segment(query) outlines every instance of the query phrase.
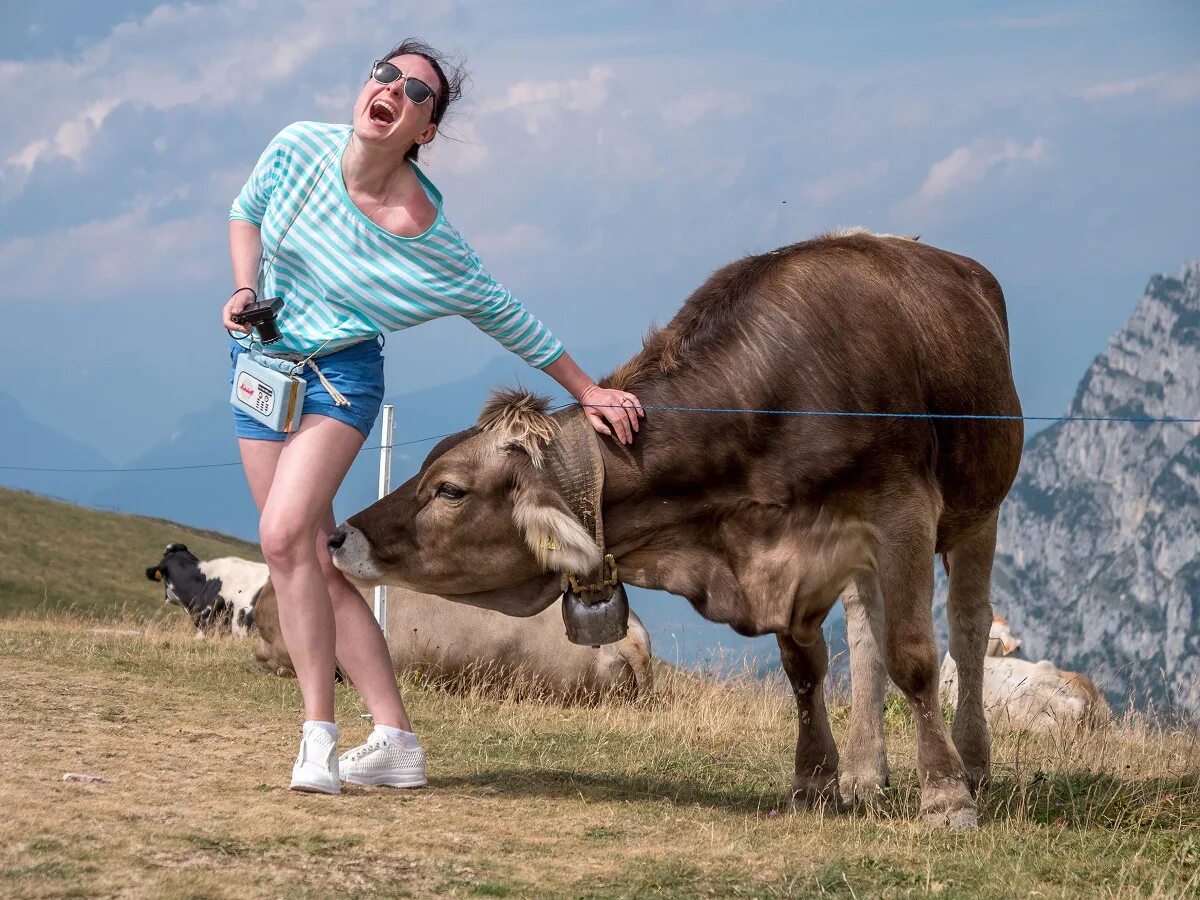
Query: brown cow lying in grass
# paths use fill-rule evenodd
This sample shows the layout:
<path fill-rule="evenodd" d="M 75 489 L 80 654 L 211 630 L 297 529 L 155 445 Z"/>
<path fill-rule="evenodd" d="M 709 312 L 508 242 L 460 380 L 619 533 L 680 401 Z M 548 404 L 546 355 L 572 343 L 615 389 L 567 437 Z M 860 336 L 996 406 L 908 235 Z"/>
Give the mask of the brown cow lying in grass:
<path fill-rule="evenodd" d="M 539 615 L 526 619 L 512 618 L 496 612 L 464 606 L 397 587 L 388 588 L 386 635 L 393 664 L 398 673 L 414 672 L 438 681 L 466 686 L 479 685 L 520 696 L 537 696 L 564 699 L 593 699 L 608 695 L 629 699 L 648 694 L 652 684 L 650 636 L 631 611 L 628 636 L 617 643 L 596 648 L 572 645 L 564 634 L 560 602 L 552 605 Z M 277 674 L 295 674 L 278 626 L 277 601 L 270 581 L 259 596 L 254 615 L 261 639 L 255 653 L 259 662 Z"/>
<path fill-rule="evenodd" d="M 1033 662 L 1010 656 L 1019 648 L 1021 641 L 1013 635 L 1004 616 L 995 616 L 991 632 L 988 656 L 984 661 L 983 701 L 989 724 L 996 727 L 1044 732 L 1083 727 L 1099 727 L 1111 722 L 1112 713 L 1105 699 L 1088 677 L 1079 673 L 1061 670 L 1048 661 Z M 943 703 L 954 705 L 958 700 L 958 672 L 953 658 L 946 654 L 940 676 Z"/>

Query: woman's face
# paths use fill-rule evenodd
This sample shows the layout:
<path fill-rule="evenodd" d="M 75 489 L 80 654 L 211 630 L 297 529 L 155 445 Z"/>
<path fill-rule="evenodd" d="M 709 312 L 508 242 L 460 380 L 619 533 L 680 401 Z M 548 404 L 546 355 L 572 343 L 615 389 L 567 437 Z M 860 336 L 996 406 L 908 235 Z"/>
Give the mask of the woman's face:
<path fill-rule="evenodd" d="M 382 84 L 370 77 L 361 89 L 355 104 L 353 123 L 355 136 L 363 142 L 385 148 L 394 148 L 398 159 L 415 143 L 426 143 L 433 138 L 437 128 L 431 121 L 440 85 L 435 70 L 425 57 L 417 55 L 401 55 L 388 59 L 406 75 L 421 80 L 435 92 L 435 96 L 420 104 L 413 103 L 405 94 L 403 77 L 390 84 Z"/>

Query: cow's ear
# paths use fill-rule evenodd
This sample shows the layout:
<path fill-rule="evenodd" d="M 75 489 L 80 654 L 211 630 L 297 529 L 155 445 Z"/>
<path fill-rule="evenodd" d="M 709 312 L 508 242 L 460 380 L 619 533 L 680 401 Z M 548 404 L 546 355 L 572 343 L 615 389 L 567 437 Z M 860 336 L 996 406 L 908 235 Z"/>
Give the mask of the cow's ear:
<path fill-rule="evenodd" d="M 543 570 L 580 574 L 589 573 L 597 569 L 601 562 L 600 553 L 592 537 L 569 511 L 561 498 L 543 478 L 521 478 L 513 491 L 513 516 L 516 525 Z"/>
<path fill-rule="evenodd" d="M 155 581 L 162 581 L 162 574 L 160 568 L 156 567 L 152 567 L 146 569 L 146 576 L 148 580 Z"/>

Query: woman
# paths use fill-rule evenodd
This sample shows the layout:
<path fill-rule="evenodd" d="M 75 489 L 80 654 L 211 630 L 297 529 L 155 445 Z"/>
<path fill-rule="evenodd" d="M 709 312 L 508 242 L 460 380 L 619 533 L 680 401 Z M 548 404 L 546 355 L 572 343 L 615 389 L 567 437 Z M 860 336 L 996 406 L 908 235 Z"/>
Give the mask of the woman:
<path fill-rule="evenodd" d="M 341 781 L 409 787 L 425 784 L 424 755 L 401 700 L 384 638 L 365 600 L 330 562 L 325 543 L 335 524 L 330 504 L 376 419 L 384 391 L 379 335 L 445 315 L 462 315 L 526 361 L 548 373 L 583 404 L 596 431 L 630 444 L 643 412 L 633 394 L 600 388 L 573 362 L 550 332 L 484 270 L 477 256 L 444 217 L 440 194 L 415 164 L 420 148 L 433 139 L 449 104 L 461 94 L 461 73 L 446 75 L 441 55 L 420 41 L 401 42 L 375 67 L 356 100 L 351 127 L 305 122 L 286 127 L 268 146 L 230 211 L 230 242 L 235 292 L 222 311 L 226 328 L 246 332 L 230 318 L 259 297 L 282 297 L 286 302 L 277 319 L 283 338 L 266 349 L 314 359 L 303 370 L 307 385 L 300 428 L 285 436 L 235 410 L 235 427 L 245 472 L 260 515 L 260 541 L 279 600 L 280 626 L 295 668 L 306 711 L 301 743 L 291 782 L 292 789 L 337 794 Z M 367 742 L 338 757 L 333 692 L 335 659 L 362 695 L 376 725 Z"/>

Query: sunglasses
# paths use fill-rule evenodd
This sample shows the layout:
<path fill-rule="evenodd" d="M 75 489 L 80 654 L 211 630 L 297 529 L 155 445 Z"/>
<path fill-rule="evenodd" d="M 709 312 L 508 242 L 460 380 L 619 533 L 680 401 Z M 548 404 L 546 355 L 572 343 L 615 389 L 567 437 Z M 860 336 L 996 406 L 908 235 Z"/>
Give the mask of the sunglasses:
<path fill-rule="evenodd" d="M 380 84 L 391 84 L 399 80 L 403 80 L 403 92 L 406 98 L 415 104 L 423 104 L 431 100 L 435 95 L 433 89 L 423 81 L 412 76 L 407 76 L 395 65 L 387 61 L 379 60 L 374 63 L 371 73 L 371 77 Z"/>

